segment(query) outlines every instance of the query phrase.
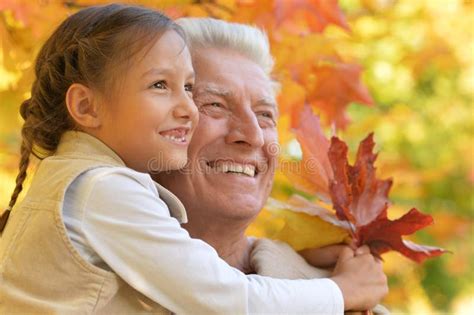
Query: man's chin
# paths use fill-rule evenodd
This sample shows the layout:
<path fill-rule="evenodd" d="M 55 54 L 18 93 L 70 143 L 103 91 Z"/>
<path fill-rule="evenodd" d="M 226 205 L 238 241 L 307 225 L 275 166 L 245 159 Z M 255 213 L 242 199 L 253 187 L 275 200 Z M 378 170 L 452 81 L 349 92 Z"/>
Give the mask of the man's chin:
<path fill-rule="evenodd" d="M 261 211 L 265 201 L 255 195 L 251 195 L 247 192 L 235 190 L 236 191 L 229 192 L 223 195 L 219 195 L 216 191 L 209 196 L 215 196 L 208 201 L 212 204 L 212 208 L 215 209 L 215 216 L 229 219 L 244 220 L 248 219 L 251 220 Z"/>
<path fill-rule="evenodd" d="M 224 221 L 241 224 L 246 226 L 251 223 L 260 212 L 261 209 L 258 207 L 251 207 L 245 206 L 243 207 L 236 202 L 230 209 L 224 208 L 220 208 L 217 213 L 214 214 L 213 220 L 220 221 Z"/>

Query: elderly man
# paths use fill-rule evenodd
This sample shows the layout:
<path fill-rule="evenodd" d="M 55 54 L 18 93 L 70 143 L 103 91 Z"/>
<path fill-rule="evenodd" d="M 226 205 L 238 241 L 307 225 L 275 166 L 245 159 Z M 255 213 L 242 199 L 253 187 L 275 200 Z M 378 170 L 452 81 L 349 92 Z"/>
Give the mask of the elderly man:
<path fill-rule="evenodd" d="M 276 125 L 278 113 L 275 97 L 276 85 L 270 78 L 273 63 L 265 34 L 253 27 L 210 19 L 198 19 L 186 18 L 178 21 L 187 34 L 196 74 L 196 82 L 193 96 L 200 113 L 200 120 L 189 149 L 189 162 L 185 170 L 156 175 L 155 179 L 176 194 L 186 207 L 189 221 L 185 226 L 192 237 L 202 239 L 214 247 L 220 256 L 230 264 L 246 273 L 255 273 L 284 278 L 300 278 L 321 276 L 319 270 L 311 267 L 299 256 L 287 246 L 269 241 L 254 241 L 244 235 L 245 230 L 262 208 L 271 190 L 277 159 L 275 147 L 278 141 Z M 366 248 L 359 249 L 356 254 L 346 246 L 338 254 L 339 260 L 331 277 L 339 286 L 343 294 L 345 310 L 372 308 L 387 292 L 386 279 L 380 264 L 370 254 Z M 288 267 L 282 264 L 280 270 L 273 268 L 275 258 L 285 263 L 289 261 L 294 265 Z M 341 267 L 341 261 L 350 262 Z"/>

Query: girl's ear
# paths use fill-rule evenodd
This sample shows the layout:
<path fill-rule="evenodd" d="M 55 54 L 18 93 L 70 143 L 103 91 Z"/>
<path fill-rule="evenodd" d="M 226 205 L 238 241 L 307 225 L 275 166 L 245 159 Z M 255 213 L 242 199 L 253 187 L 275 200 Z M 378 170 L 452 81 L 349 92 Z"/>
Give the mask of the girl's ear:
<path fill-rule="evenodd" d="M 101 126 L 101 118 L 99 114 L 98 101 L 97 97 L 95 97 L 94 92 L 89 88 L 82 84 L 78 83 L 73 83 L 69 88 L 66 94 L 66 105 L 71 116 L 78 125 L 82 127 L 95 129 Z"/>

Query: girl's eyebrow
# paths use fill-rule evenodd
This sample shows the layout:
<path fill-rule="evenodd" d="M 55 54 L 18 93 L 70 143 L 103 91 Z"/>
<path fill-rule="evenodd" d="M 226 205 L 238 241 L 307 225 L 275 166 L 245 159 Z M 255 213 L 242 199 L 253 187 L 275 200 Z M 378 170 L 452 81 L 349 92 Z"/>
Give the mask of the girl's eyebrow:
<path fill-rule="evenodd" d="M 165 74 L 169 73 L 173 70 L 170 68 L 152 68 L 147 71 L 143 73 L 142 77 L 145 77 L 150 75 Z"/>
<path fill-rule="evenodd" d="M 164 67 L 166 68 L 152 68 L 147 71 L 143 73 L 142 78 L 148 76 L 152 75 L 156 75 L 169 74 L 174 72 L 174 69 L 172 68 L 168 68 Z M 189 79 L 194 79 L 195 77 L 195 73 L 194 71 L 190 71 L 187 75 L 186 77 Z"/>

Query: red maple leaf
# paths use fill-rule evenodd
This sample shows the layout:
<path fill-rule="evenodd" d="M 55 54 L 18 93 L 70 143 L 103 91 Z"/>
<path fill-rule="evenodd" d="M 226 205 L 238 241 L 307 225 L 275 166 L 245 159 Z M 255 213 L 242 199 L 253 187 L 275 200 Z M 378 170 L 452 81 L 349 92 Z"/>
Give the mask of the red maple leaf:
<path fill-rule="evenodd" d="M 388 219 L 387 213 L 390 203 L 388 196 L 392 183 L 391 179 L 381 180 L 376 178 L 376 170 L 374 166 L 377 156 L 373 151 L 375 144 L 373 140 L 373 134 L 369 134 L 360 144 L 354 165 L 349 165 L 347 157 L 348 149 L 346 144 L 336 137 L 332 137 L 331 142 L 326 138 L 321 127 L 318 117 L 313 114 L 309 106 L 305 106 L 300 116 L 300 123 L 295 132 L 302 149 L 303 158 L 295 169 L 286 172 L 293 184 L 298 188 L 308 193 L 316 195 L 325 202 L 332 200 L 333 207 L 339 220 L 349 223 L 351 232 L 355 245 L 360 246 L 366 244 L 370 247 L 373 254 L 378 256 L 390 250 L 398 251 L 407 257 L 420 263 L 427 258 L 441 255 L 445 250 L 435 247 L 419 245 L 402 239 L 402 235 L 409 235 L 433 223 L 432 216 L 423 214 L 414 208 L 400 218 L 393 221 Z"/>
<path fill-rule="evenodd" d="M 376 180 L 374 163 L 377 157 L 372 151 L 374 146 L 373 137 L 372 133 L 360 143 L 355 164 L 354 166 L 350 166 L 347 161 L 347 145 L 336 137 L 331 138 L 331 144 L 328 155 L 334 174 L 334 178 L 330 184 L 330 190 L 333 203 L 337 216 L 341 219 L 350 221 L 357 227 L 370 223 L 384 210 L 389 206 L 388 193 L 392 184 L 392 180 Z"/>
<path fill-rule="evenodd" d="M 441 255 L 446 251 L 440 248 L 428 246 L 419 245 L 409 241 L 402 239 L 401 235 L 409 235 L 429 225 L 433 224 L 433 220 L 431 216 L 419 212 L 416 208 L 412 208 L 410 211 L 398 219 L 392 221 L 387 218 L 387 212 L 385 208 L 379 216 L 379 217 L 368 224 L 357 229 L 357 236 L 359 241 L 359 245 L 366 244 L 370 247 L 372 252 L 378 256 L 385 252 L 392 250 L 398 251 L 407 257 L 419 263 L 423 262 L 427 258 Z"/>
<path fill-rule="evenodd" d="M 328 152 L 328 156 L 334 173 L 334 177 L 329 187 L 334 209 L 338 218 L 352 223 L 352 234 L 355 244 L 359 246 L 366 244 L 370 247 L 373 254 L 378 256 L 389 250 L 394 250 L 419 263 L 430 257 L 438 256 L 447 251 L 440 248 L 420 245 L 402 239 L 402 235 L 409 235 L 433 223 L 433 218 L 429 215 L 423 214 L 414 208 L 398 219 L 393 221 L 388 219 L 387 212 L 389 205 L 388 194 L 392 184 L 392 180 L 380 180 L 376 178 L 374 163 L 377 156 L 372 152 L 374 147 L 373 134 L 369 134 L 360 144 L 354 166 L 349 165 L 347 158 L 347 145 L 336 137 L 331 138 L 331 145 Z"/>

